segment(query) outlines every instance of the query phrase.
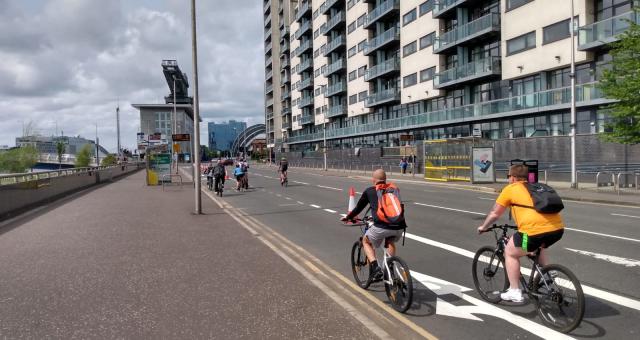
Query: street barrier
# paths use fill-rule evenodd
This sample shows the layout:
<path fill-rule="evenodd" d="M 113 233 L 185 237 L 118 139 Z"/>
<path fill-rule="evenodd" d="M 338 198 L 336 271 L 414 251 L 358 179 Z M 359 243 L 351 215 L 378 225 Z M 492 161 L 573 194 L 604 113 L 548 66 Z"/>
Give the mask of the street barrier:
<path fill-rule="evenodd" d="M 600 171 L 596 173 L 596 191 L 600 191 L 601 184 L 600 186 L 600 179 L 599 181 L 601 175 L 610 175 L 611 177 L 611 182 L 603 182 L 606 184 L 601 186 L 611 186 L 615 189 L 615 185 L 616 181 L 614 172 L 604 171 Z"/>

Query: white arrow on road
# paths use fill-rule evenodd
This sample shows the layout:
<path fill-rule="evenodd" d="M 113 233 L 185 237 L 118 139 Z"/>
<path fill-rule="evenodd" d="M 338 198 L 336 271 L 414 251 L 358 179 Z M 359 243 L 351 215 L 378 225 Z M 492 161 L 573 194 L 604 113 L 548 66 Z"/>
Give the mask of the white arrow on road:
<path fill-rule="evenodd" d="M 584 255 L 609 262 L 626 266 L 627 267 L 633 267 L 640 266 L 640 261 L 632 259 L 603 254 L 588 251 L 569 248 L 564 248 L 573 252 Z"/>
<path fill-rule="evenodd" d="M 418 272 L 410 271 L 414 280 L 419 282 L 431 290 L 439 296 L 450 294 L 457 296 L 472 305 L 456 306 L 439 298 L 437 299 L 436 314 L 479 321 L 483 320 L 472 314 L 482 314 L 487 315 L 501 319 L 545 339 L 573 339 L 565 334 L 555 331 L 535 322 L 504 310 L 477 298 L 464 293 L 472 290 L 469 288 Z"/>

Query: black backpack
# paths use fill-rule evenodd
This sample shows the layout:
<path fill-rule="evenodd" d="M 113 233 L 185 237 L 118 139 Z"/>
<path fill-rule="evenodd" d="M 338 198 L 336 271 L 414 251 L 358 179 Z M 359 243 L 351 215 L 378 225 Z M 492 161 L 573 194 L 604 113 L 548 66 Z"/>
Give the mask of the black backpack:
<path fill-rule="evenodd" d="M 533 209 L 542 214 L 548 214 L 559 213 L 564 207 L 562 200 L 556 191 L 551 187 L 545 184 L 539 183 L 523 183 L 527 189 L 531 196 L 534 205 L 534 207 L 514 204 L 511 205 Z"/>
<path fill-rule="evenodd" d="M 224 167 L 219 165 L 218 165 L 213 168 L 213 176 L 216 177 L 220 177 L 224 176 Z"/>

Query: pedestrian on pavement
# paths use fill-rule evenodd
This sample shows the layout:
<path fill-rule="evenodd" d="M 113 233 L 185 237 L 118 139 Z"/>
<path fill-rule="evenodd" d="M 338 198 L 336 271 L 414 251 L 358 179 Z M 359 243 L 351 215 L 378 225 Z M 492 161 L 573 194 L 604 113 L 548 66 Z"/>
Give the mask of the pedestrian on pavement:
<path fill-rule="evenodd" d="M 406 173 L 406 170 L 408 166 L 408 162 L 407 162 L 406 158 L 403 157 L 401 160 L 399 165 L 401 169 L 401 173 L 404 174 Z"/>

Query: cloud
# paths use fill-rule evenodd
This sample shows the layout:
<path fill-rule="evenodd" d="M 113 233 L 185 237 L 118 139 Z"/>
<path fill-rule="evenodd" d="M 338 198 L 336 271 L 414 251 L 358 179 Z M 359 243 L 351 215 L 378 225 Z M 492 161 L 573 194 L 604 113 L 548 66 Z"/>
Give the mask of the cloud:
<path fill-rule="evenodd" d="M 115 106 L 120 103 L 122 145 L 132 147 L 135 143 L 135 133 L 139 127 L 138 113 L 130 103 L 160 103 L 169 92 L 160 64 L 163 59 L 177 59 L 183 72 L 187 72 L 193 91 L 190 14 L 189 3 L 181 0 L 152 1 L 146 0 L 64 0 L 36 1 L 0 0 L 0 57 L 3 61 L 0 67 L 0 144 L 14 145 L 23 123 L 33 121 L 40 134 L 49 135 L 61 130 L 68 135 L 81 135 L 93 139 L 97 123 L 102 145 L 116 151 Z M 259 1 L 198 1 L 198 42 L 200 111 L 205 122 L 238 119 L 254 124 L 263 122 L 263 89 L 264 67 L 262 6 Z M 202 141 L 206 140 L 206 124 L 202 124 Z"/>

